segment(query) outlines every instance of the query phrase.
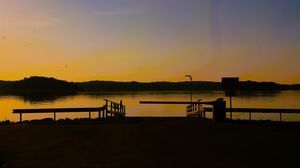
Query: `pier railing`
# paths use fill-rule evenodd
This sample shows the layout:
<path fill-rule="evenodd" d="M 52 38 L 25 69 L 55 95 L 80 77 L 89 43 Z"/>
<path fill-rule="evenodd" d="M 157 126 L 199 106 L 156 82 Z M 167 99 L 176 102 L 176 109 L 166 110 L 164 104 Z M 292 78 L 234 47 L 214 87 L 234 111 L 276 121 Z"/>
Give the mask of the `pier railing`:
<path fill-rule="evenodd" d="M 98 118 L 117 117 L 125 117 L 126 113 L 125 112 L 125 105 L 122 104 L 122 101 L 119 102 L 121 103 L 116 103 L 112 101 L 105 99 L 105 105 L 101 107 L 95 107 L 75 108 L 51 108 L 31 109 L 13 109 L 13 113 L 15 114 L 19 114 L 20 116 L 20 124 L 22 121 L 22 116 L 23 114 L 36 113 L 53 113 L 53 119 L 56 120 L 56 114 L 59 113 L 75 113 L 80 112 L 80 113 L 84 112 L 88 112 L 89 114 L 89 119 L 91 119 L 91 113 L 93 112 L 97 112 L 98 114 Z"/>
<path fill-rule="evenodd" d="M 204 108 L 200 102 L 201 100 L 200 99 L 198 100 L 199 104 L 191 104 L 186 107 L 187 116 L 190 117 L 196 117 L 205 118 L 205 113 Z"/>
<path fill-rule="evenodd" d="M 285 114 L 300 114 L 300 109 L 293 109 L 275 108 L 226 108 L 226 112 L 239 113 L 248 113 L 249 115 L 249 120 L 253 119 L 252 118 L 252 114 L 255 113 L 266 113 L 279 114 L 279 120 L 282 121 L 282 115 Z M 204 113 L 207 112 L 212 112 L 213 110 L 213 108 L 205 107 L 204 109 Z"/>
<path fill-rule="evenodd" d="M 125 117 L 126 113 L 126 111 L 125 104 L 124 106 L 121 99 L 120 103 L 117 103 L 107 99 L 103 99 L 105 100 L 105 104 L 104 108 L 105 106 L 106 115 L 109 117 Z"/>

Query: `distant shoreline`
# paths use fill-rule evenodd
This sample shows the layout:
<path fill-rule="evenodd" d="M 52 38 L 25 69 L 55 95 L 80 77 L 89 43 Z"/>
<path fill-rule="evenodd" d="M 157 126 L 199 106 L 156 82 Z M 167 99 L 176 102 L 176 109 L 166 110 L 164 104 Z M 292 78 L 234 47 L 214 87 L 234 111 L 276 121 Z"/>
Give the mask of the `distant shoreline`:
<path fill-rule="evenodd" d="M 75 82 L 70 82 L 53 78 L 43 77 L 33 76 L 35 77 L 24 78 L 23 80 L 13 81 L 0 81 L 0 92 L 13 93 L 65 93 L 92 92 L 111 92 L 134 91 L 189 91 L 191 82 L 134 82 L 136 81 L 128 82 L 102 81 Z M 295 90 L 300 90 L 300 84 L 280 84 L 273 82 L 241 81 L 239 85 L 239 91 L 272 91 Z M 200 81 L 192 81 L 192 91 L 222 91 L 221 82 Z"/>

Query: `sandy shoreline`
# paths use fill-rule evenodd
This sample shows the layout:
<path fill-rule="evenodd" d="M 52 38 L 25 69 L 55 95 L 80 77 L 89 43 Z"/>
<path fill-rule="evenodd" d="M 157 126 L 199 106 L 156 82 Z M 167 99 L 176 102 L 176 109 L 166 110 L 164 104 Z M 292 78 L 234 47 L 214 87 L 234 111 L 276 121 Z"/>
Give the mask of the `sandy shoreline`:
<path fill-rule="evenodd" d="M 1 164 L 8 163 L 8 167 L 291 167 L 297 165 L 300 147 L 300 123 L 256 122 L 244 122 L 214 123 L 210 120 L 200 120 L 193 118 L 128 118 L 123 120 L 103 121 L 85 121 L 26 123 L 21 126 L 18 124 L 0 125 L 0 158 Z"/>

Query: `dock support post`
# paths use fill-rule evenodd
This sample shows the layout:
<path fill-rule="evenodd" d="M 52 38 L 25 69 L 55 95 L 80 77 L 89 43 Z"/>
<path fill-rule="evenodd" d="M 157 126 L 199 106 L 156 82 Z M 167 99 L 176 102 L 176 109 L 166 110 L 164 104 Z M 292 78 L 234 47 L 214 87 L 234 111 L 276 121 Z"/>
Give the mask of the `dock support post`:
<path fill-rule="evenodd" d="M 91 119 L 91 112 L 89 112 L 89 119 Z"/>
<path fill-rule="evenodd" d="M 282 113 L 280 111 L 280 123 L 282 120 Z"/>
<path fill-rule="evenodd" d="M 232 121 L 232 96 L 230 96 L 230 118 Z"/>
<path fill-rule="evenodd" d="M 251 112 L 249 112 L 249 119 L 251 122 Z"/>
<path fill-rule="evenodd" d="M 124 118 L 126 114 L 126 107 L 124 105 Z"/>
<path fill-rule="evenodd" d="M 112 117 L 113 107 L 113 102 L 111 102 L 110 113 L 110 119 Z"/>
<path fill-rule="evenodd" d="M 56 121 L 56 113 L 54 111 L 54 121 Z"/>
<path fill-rule="evenodd" d="M 104 109 L 102 114 L 102 118 L 105 118 L 106 117 L 105 113 L 107 112 L 108 108 L 108 100 L 104 100 L 106 101 L 105 105 L 105 109 Z"/>
<path fill-rule="evenodd" d="M 120 110 L 121 116 L 123 113 L 123 109 L 122 100 L 120 100 Z"/>
<path fill-rule="evenodd" d="M 20 113 L 20 123 L 22 123 L 22 113 Z"/>
<path fill-rule="evenodd" d="M 202 112 L 197 109 L 199 119 L 200 118 L 202 118 Z"/>
<path fill-rule="evenodd" d="M 114 110 L 113 109 L 113 104 L 114 103 L 110 102 L 110 111 Z"/>

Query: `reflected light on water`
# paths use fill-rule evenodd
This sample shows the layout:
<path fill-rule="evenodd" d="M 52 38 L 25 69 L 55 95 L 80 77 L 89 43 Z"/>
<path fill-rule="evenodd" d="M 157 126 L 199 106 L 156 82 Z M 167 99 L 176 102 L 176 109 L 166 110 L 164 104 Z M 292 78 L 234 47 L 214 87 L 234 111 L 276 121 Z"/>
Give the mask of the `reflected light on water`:
<path fill-rule="evenodd" d="M 27 108 L 49 108 L 84 107 L 99 107 L 104 105 L 103 99 L 109 99 L 117 102 L 122 100 L 126 107 L 127 116 L 186 116 L 186 105 L 165 105 L 161 104 L 159 105 L 139 104 L 139 101 L 149 101 L 153 100 L 158 101 L 189 101 L 189 92 L 126 92 L 122 93 L 84 93 L 70 96 L 66 96 L 50 101 L 36 101 L 32 102 L 27 100 L 25 102 L 24 98 L 16 96 L 0 96 L 0 120 L 4 120 L 19 121 L 19 114 L 12 114 L 12 109 Z M 265 94 L 260 93 L 242 94 L 233 98 L 233 107 L 269 108 L 300 108 L 298 101 L 300 97 L 300 91 L 285 91 L 275 93 Z M 210 101 L 224 96 L 224 93 L 220 91 L 216 91 L 212 92 L 197 92 L 193 93 L 194 101 L 200 97 L 204 101 Z M 254 120 L 279 120 L 279 114 L 264 114 L 252 113 L 251 117 Z M 57 119 L 68 118 L 72 119 L 77 118 L 88 118 L 88 113 L 57 113 L 56 115 Z M 27 120 L 47 118 L 52 118 L 53 114 L 27 114 L 23 115 L 23 120 Z M 283 114 L 282 119 L 286 121 L 300 121 L 300 114 Z M 249 113 L 233 113 L 233 119 L 249 119 Z M 98 113 L 92 113 L 92 118 L 98 118 Z M 226 97 L 227 107 L 229 106 L 229 98 Z M 211 114 L 207 114 L 208 117 L 211 117 Z M 229 119 L 229 114 L 226 115 Z"/>

